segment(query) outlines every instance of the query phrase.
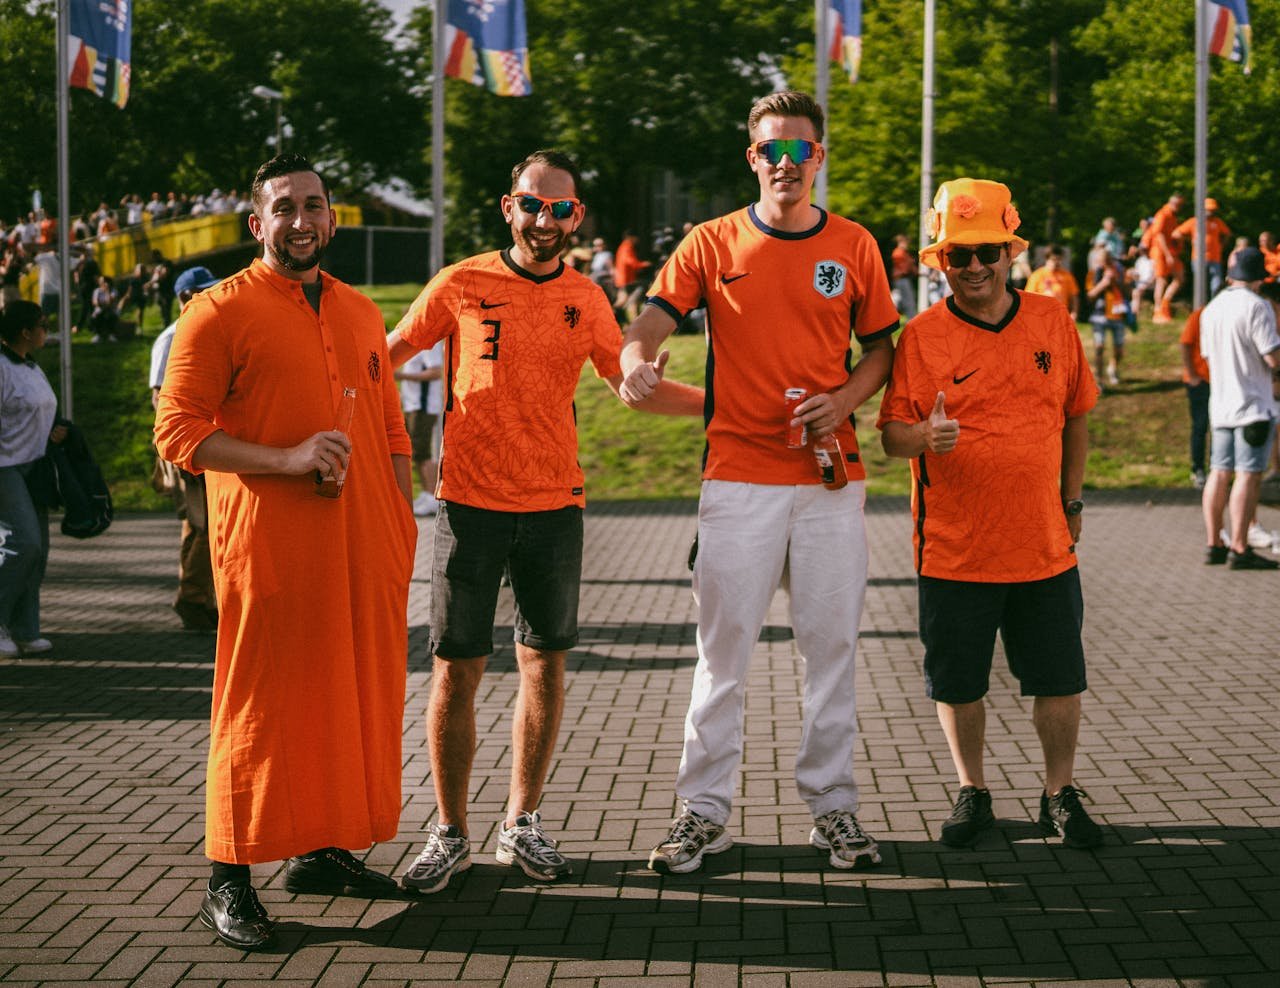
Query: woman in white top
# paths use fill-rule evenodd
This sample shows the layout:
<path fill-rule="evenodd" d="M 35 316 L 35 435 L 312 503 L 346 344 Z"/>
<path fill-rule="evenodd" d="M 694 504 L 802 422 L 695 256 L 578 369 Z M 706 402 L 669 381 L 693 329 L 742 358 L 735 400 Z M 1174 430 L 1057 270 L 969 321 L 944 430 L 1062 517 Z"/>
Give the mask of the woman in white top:
<path fill-rule="evenodd" d="M 40 635 L 39 593 L 45 570 L 49 546 L 47 510 L 34 505 L 25 480 L 36 460 L 43 457 L 48 442 L 61 443 L 67 434 L 64 426 L 54 426 L 57 402 L 49 382 L 31 355 L 44 344 L 48 327 L 40 307 L 23 299 L 9 302 L 0 316 L 0 530 L 4 539 L 0 547 L 0 656 L 10 657 L 48 651 L 53 645 Z"/>

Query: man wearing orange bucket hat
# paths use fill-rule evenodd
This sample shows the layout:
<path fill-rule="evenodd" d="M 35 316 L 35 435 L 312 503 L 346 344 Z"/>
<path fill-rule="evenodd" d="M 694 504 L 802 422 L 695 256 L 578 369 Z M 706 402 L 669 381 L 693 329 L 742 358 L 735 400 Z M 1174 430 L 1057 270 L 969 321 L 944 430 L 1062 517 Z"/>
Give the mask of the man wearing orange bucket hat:
<path fill-rule="evenodd" d="M 926 689 L 935 702 L 962 788 L 940 838 L 951 846 L 970 846 L 995 822 L 983 767 L 986 696 L 997 629 L 1023 696 L 1033 697 L 1033 719 L 1044 753 L 1044 789 L 1040 796 L 1039 825 L 1076 848 L 1100 845 L 1103 832 L 1082 807 L 1072 772 L 1086 678 L 1081 636 L 1083 605 L 1074 549 L 1081 532 L 1081 494 L 1087 447 L 1086 415 L 1098 394 L 1075 324 L 1060 300 L 1010 289 L 1006 282 L 1011 261 L 1028 246 L 1016 233 L 1020 221 L 1006 185 L 962 177 L 942 184 L 926 220 L 932 243 L 920 253 L 922 263 L 943 272 L 954 293 L 914 318 L 904 329 L 878 421 L 886 454 L 912 459 L 914 536 Z"/>

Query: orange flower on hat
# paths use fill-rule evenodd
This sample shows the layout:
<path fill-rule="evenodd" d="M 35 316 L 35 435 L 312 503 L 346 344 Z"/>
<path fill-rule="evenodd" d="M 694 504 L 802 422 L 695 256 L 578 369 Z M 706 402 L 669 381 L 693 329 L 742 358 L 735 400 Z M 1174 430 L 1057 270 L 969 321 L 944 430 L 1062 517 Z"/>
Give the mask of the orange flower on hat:
<path fill-rule="evenodd" d="M 956 215 L 962 219 L 969 219 L 977 215 L 982 210 L 982 203 L 978 198 L 967 195 L 958 195 L 952 201 L 952 207 Z"/>
<path fill-rule="evenodd" d="M 935 208 L 929 208 L 926 214 L 925 224 L 928 235 L 932 240 L 937 240 L 941 230 L 941 217 Z"/>
<path fill-rule="evenodd" d="M 1004 211 L 1002 219 L 1006 231 L 1011 233 L 1017 230 L 1021 223 L 1020 216 L 1016 208 L 1011 203 L 1006 205 Z"/>

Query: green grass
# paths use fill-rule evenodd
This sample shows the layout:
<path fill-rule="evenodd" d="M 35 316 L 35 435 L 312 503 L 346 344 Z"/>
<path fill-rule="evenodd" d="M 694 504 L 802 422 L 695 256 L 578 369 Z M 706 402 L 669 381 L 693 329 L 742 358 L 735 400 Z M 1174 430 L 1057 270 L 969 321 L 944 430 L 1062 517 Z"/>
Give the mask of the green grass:
<path fill-rule="evenodd" d="M 1188 419 L 1185 396 L 1179 380 L 1180 354 L 1177 340 L 1181 322 L 1157 327 L 1144 320 L 1139 334 L 1130 334 L 1122 374 L 1125 382 L 1104 394 L 1090 418 L 1090 450 L 1086 481 L 1087 488 L 1176 487 L 1187 484 Z M 703 440 L 701 419 L 640 414 L 622 405 L 587 365 L 576 396 L 581 456 L 590 499 L 598 500 L 697 497 Z M 152 413 L 147 386 L 150 346 L 161 327 L 154 307 L 143 323 L 144 340 L 92 346 L 82 333 L 74 336 L 73 353 L 75 419 L 85 430 L 107 478 L 118 510 L 168 510 L 169 502 L 150 490 Z M 868 474 L 868 490 L 875 494 L 904 494 L 910 489 L 907 462 L 884 457 L 874 425 L 879 398 L 869 401 L 858 414 L 860 442 Z M 700 336 L 677 336 L 668 341 L 673 354 L 667 372 L 672 378 L 701 385 L 706 347 Z M 420 284 L 368 288 L 389 327 L 395 324 L 421 289 Z M 39 357 L 56 390 L 59 376 L 57 346 L 51 343 Z M 1087 353 L 1092 357 L 1092 333 L 1086 324 L 1081 330 Z"/>

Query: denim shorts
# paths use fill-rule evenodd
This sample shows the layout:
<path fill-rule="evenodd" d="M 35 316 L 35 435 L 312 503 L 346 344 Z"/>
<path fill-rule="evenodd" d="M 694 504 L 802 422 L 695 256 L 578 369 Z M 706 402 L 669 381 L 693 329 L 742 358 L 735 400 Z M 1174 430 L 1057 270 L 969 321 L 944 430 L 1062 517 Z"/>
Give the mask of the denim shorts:
<path fill-rule="evenodd" d="M 1083 620 L 1083 601 L 1078 569 L 1074 567 L 1049 579 L 1022 583 L 986 583 L 945 580 L 920 576 L 918 586 L 921 639 L 925 647 L 924 666 L 927 694 L 935 701 L 956 705 L 977 701 L 987 694 L 997 629 L 1003 642 L 1010 670 L 1020 683 L 1022 696 L 1069 696 L 1086 690 L 1085 662 L 1080 634 Z"/>
<path fill-rule="evenodd" d="M 561 651 L 571 649 L 578 641 L 578 609 L 583 541 L 583 511 L 575 505 L 551 511 L 522 513 L 487 510 L 452 502 L 442 502 L 436 519 L 430 612 L 432 654 L 451 660 L 488 656 L 493 650 L 494 621 L 500 584 L 504 571 L 508 571 L 515 600 L 514 641 L 536 650 Z"/>
<path fill-rule="evenodd" d="M 1097 348 L 1105 345 L 1106 336 L 1109 332 L 1113 339 L 1114 346 L 1120 347 L 1124 345 L 1126 334 L 1126 327 L 1123 321 L 1097 316 L 1092 316 L 1089 320 L 1092 326 L 1094 343 Z"/>
<path fill-rule="evenodd" d="M 1261 473 L 1266 470 L 1275 433 L 1274 422 L 1268 430 L 1255 423 L 1249 426 L 1215 427 L 1211 430 L 1211 443 L 1210 466 L 1212 470 L 1228 472 Z M 1246 434 L 1251 431 L 1261 433 L 1265 430 L 1266 437 L 1260 445 L 1251 445 L 1248 439 L 1257 437 Z"/>

